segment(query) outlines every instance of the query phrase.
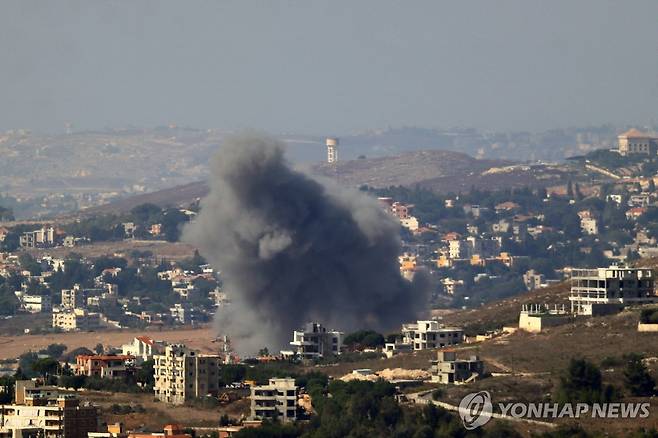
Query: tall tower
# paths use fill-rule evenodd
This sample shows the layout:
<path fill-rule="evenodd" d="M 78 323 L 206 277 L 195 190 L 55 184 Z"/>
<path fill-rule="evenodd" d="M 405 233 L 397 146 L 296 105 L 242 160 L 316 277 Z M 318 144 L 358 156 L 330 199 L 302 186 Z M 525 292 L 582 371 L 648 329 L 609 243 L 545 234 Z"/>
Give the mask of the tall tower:
<path fill-rule="evenodd" d="M 327 162 L 330 164 L 336 164 L 338 161 L 338 151 L 339 139 L 337 138 L 329 137 L 326 139 L 327 153 Z"/>

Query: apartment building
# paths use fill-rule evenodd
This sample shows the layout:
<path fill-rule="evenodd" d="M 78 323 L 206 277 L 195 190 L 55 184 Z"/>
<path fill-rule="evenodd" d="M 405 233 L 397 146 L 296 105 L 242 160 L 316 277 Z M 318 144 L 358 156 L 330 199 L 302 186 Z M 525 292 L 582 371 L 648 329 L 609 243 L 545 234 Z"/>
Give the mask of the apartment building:
<path fill-rule="evenodd" d="M 315 322 L 308 322 L 304 328 L 293 333 L 293 339 L 290 343 L 292 350 L 284 351 L 280 353 L 285 357 L 298 357 L 304 359 L 316 359 L 331 355 L 337 355 L 341 353 L 344 335 L 344 333 L 339 331 L 329 331 L 319 323 Z"/>
<path fill-rule="evenodd" d="M 55 398 L 39 397 L 27 399 L 25 404 L 0 405 L 0 437 L 32 437 L 55 438 L 87 438 L 89 432 L 98 432 L 99 422 L 99 414 L 96 406 L 83 406 L 76 397 L 61 395 Z"/>
<path fill-rule="evenodd" d="M 571 289 L 570 294 L 571 312 L 583 315 L 592 315 L 603 314 L 615 311 L 627 305 L 653 303 L 658 301 L 654 287 L 654 271 L 649 268 L 632 268 L 621 266 L 613 265 L 607 268 L 587 269 L 573 269 L 571 273 Z"/>
<path fill-rule="evenodd" d="M 58 328 L 64 331 L 85 331 L 96 330 L 101 326 L 99 313 L 92 313 L 80 308 L 76 308 L 71 310 L 57 310 L 52 313 L 52 328 Z"/>
<path fill-rule="evenodd" d="M 216 394 L 219 388 L 219 367 L 222 362 L 221 355 L 204 355 L 189 349 L 181 344 L 167 345 L 162 354 L 154 355 L 154 370 L 155 382 L 154 389 L 155 397 L 162 402 L 174 404 L 182 404 L 187 400 L 205 396 L 209 394 Z"/>
<path fill-rule="evenodd" d="M 62 289 L 61 294 L 61 307 L 65 309 L 73 309 L 81 307 L 85 304 L 84 293 L 80 285 L 79 284 L 75 284 L 72 289 Z"/>
<path fill-rule="evenodd" d="M 440 348 L 461 343 L 464 338 L 463 328 L 445 327 L 440 325 L 438 321 L 432 320 L 420 320 L 415 323 L 402 324 L 402 343 L 412 345 L 413 350 L 419 350 Z"/>
<path fill-rule="evenodd" d="M 251 387 L 251 398 L 250 420 L 274 419 L 275 418 L 282 422 L 286 422 L 295 421 L 297 417 L 297 404 L 298 388 L 295 384 L 295 380 L 291 378 L 272 378 L 267 385 Z"/>
<path fill-rule="evenodd" d="M 43 227 L 37 230 L 28 232 L 24 232 L 19 238 L 19 243 L 21 247 L 26 248 L 30 248 L 47 247 L 54 246 L 55 242 L 55 229 L 52 227 Z"/>

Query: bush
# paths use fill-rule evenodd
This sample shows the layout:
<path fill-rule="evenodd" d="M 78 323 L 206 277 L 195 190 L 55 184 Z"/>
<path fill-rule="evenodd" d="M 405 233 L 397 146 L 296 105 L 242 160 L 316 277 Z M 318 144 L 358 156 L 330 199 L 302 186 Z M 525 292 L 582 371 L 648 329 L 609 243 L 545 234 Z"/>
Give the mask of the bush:
<path fill-rule="evenodd" d="M 601 372 L 598 367 L 592 363 L 584 359 L 572 359 L 568 369 L 564 376 L 560 380 L 560 387 L 557 394 L 557 401 L 560 403 L 603 403 L 612 401 L 618 397 L 616 389 L 610 385 L 603 385 Z"/>

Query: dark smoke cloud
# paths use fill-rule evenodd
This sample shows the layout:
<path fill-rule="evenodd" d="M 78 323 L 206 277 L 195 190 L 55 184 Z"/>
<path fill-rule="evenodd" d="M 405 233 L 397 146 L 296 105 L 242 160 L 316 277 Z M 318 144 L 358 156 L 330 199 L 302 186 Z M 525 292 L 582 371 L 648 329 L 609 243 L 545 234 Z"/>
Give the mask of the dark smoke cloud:
<path fill-rule="evenodd" d="M 321 182 L 293 169 L 285 159 L 283 143 L 260 135 L 244 135 L 231 139 L 224 145 L 213 162 L 210 194 L 201 202 L 201 210 L 196 220 L 185 229 L 185 236 L 221 273 L 226 291 L 233 303 L 221 309 L 216 321 L 220 335 L 228 334 L 241 352 L 252 352 L 263 346 L 284 347 L 291 338 L 292 332 L 308 321 L 318 321 L 331 328 L 348 331 L 360 328 L 383 330 L 397 329 L 400 323 L 418 317 L 428 301 L 425 277 L 418 275 L 412 284 L 401 277 L 397 260 L 400 250 L 398 223 L 386 214 L 374 200 L 356 191 L 341 189 L 327 182 Z"/>

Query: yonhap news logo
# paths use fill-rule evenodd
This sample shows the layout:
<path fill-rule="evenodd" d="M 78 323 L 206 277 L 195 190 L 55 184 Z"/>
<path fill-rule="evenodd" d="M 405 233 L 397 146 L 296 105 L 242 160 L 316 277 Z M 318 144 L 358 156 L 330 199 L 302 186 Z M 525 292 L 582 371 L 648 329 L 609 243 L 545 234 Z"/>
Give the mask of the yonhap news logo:
<path fill-rule="evenodd" d="M 484 425 L 491 419 L 493 408 L 489 392 L 485 391 L 481 391 L 476 393 L 471 393 L 465 396 L 460 402 L 458 411 L 463 423 L 464 427 L 469 430 L 472 430 Z"/>
<path fill-rule="evenodd" d="M 473 430 L 486 424 L 492 417 L 501 418 L 510 418 L 522 420 L 534 420 L 568 418 L 579 418 L 588 417 L 592 418 L 623 419 L 646 418 L 650 416 L 650 406 L 649 402 L 641 403 L 620 403 L 622 402 L 589 404 L 583 403 L 568 403 L 564 404 L 552 403 L 497 403 L 498 413 L 494 414 L 490 393 L 486 391 L 481 391 L 474 393 L 467 394 L 461 401 L 458 408 L 458 412 L 465 428 L 469 430 Z"/>

